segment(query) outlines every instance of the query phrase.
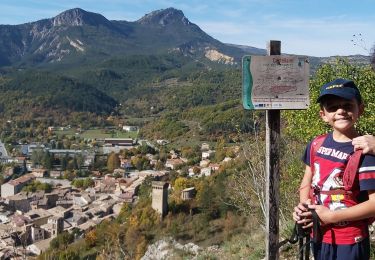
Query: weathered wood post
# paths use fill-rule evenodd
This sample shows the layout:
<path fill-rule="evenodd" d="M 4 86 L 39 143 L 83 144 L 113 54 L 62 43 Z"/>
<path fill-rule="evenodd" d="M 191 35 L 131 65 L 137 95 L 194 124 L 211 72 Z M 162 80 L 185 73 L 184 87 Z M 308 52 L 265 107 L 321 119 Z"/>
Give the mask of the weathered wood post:
<path fill-rule="evenodd" d="M 280 180 L 279 167 L 279 158 L 280 136 L 280 110 L 266 110 L 266 191 L 266 207 L 267 211 L 266 228 L 267 233 L 266 244 L 266 259 L 275 260 L 279 259 L 278 247 L 279 235 L 279 184 Z M 270 41 L 267 47 L 268 55 L 281 55 L 281 41 Z"/>
<path fill-rule="evenodd" d="M 245 55 L 242 60 L 243 81 L 242 88 L 243 105 L 245 109 L 254 110 L 266 110 L 266 161 L 265 165 L 266 169 L 266 196 L 265 200 L 266 216 L 266 259 L 273 260 L 279 260 L 278 246 L 279 242 L 279 194 L 280 172 L 279 168 L 280 150 L 280 111 L 287 109 L 306 109 L 309 105 L 309 93 L 308 89 L 309 71 L 309 63 L 307 58 L 303 56 L 281 56 L 281 41 L 270 41 L 267 47 L 268 51 L 268 56 Z"/>

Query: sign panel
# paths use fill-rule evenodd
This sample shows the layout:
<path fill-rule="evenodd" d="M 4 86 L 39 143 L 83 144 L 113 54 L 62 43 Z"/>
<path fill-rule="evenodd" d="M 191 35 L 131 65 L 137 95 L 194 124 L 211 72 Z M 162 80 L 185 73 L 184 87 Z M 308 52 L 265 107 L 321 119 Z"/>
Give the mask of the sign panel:
<path fill-rule="evenodd" d="M 287 56 L 273 55 L 271 56 L 244 56 L 242 62 L 242 70 L 243 76 L 242 91 L 243 105 L 245 109 L 257 109 L 261 110 L 278 109 L 307 109 L 309 105 L 309 63 L 307 57 L 295 56 Z"/>

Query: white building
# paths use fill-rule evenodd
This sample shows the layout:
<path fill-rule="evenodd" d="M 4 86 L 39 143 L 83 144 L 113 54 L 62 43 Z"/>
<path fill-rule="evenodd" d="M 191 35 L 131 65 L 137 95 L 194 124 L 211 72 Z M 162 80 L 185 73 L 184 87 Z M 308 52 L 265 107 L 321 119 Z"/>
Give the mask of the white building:
<path fill-rule="evenodd" d="M 138 129 L 138 127 L 136 126 L 131 126 L 125 125 L 124 127 L 123 125 L 123 130 L 127 132 L 133 131 L 137 131 Z"/>
<path fill-rule="evenodd" d="M 209 150 L 207 151 L 203 151 L 202 154 L 202 160 L 208 159 L 212 157 L 215 153 L 215 151 L 213 150 Z"/>
<path fill-rule="evenodd" d="M 167 140 L 162 139 L 158 139 L 157 141 L 156 139 L 157 144 L 161 145 L 165 145 L 169 143 L 169 141 Z"/>
<path fill-rule="evenodd" d="M 201 176 L 210 176 L 212 172 L 212 168 L 210 167 L 204 167 L 202 168 L 201 169 Z"/>

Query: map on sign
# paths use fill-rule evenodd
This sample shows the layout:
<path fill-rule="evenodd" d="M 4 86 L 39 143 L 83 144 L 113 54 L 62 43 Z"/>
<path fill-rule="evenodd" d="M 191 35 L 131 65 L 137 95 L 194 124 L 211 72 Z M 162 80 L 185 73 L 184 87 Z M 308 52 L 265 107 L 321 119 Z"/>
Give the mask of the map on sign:
<path fill-rule="evenodd" d="M 276 55 L 272 56 L 245 56 L 243 59 L 243 105 L 245 109 L 306 109 L 309 105 L 309 92 L 308 88 L 309 76 L 309 64 L 306 57 L 292 56 L 283 56 Z"/>

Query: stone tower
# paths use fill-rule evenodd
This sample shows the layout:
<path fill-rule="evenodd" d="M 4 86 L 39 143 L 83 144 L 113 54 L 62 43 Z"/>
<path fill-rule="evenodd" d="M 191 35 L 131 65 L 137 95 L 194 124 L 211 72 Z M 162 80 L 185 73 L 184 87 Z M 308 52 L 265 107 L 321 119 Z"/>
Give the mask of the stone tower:
<path fill-rule="evenodd" d="M 55 237 L 59 234 L 63 232 L 64 226 L 64 219 L 62 217 L 58 217 L 55 216 L 48 218 L 48 222 L 51 226 L 51 231 L 50 229 L 51 237 Z"/>
<path fill-rule="evenodd" d="M 160 216 L 163 217 L 167 214 L 168 210 L 168 188 L 169 184 L 165 182 L 159 181 L 153 181 L 152 184 L 152 208 L 162 215 Z"/>

